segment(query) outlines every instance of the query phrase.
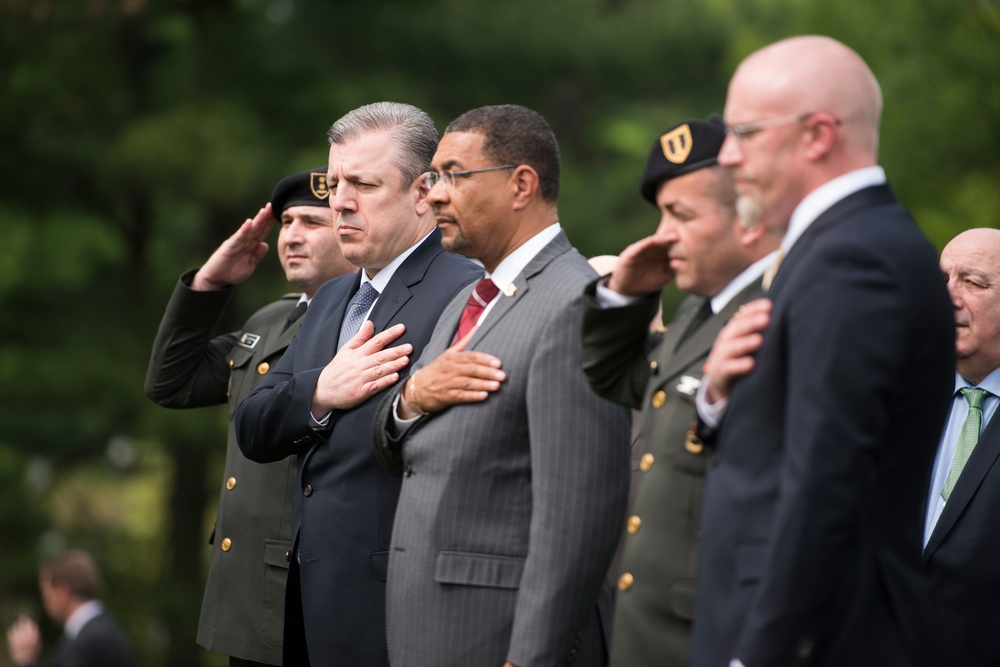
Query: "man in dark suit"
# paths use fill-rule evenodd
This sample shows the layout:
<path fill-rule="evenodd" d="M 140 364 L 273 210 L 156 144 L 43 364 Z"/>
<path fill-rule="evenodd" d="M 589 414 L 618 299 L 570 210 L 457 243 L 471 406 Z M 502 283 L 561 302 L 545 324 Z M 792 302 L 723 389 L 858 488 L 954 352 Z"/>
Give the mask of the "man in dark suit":
<path fill-rule="evenodd" d="M 376 448 L 384 466 L 404 476 L 392 539 L 387 601 L 389 651 L 392 667 L 479 665 L 528 667 L 605 664 L 606 653 L 599 598 L 604 586 L 604 605 L 611 601 L 605 577 L 618 538 L 629 485 L 629 413 L 590 392 L 580 366 L 579 318 L 583 288 L 597 276 L 571 245 L 558 223 L 559 152 L 554 135 L 542 116 L 522 106 L 504 105 L 469 110 L 449 125 L 434 157 L 428 192 L 446 248 L 481 260 L 487 275 L 472 289 L 463 290 L 444 311 L 410 380 L 382 401 L 376 419 Z"/>
<path fill-rule="evenodd" d="M 730 81 L 725 109 L 728 134 L 718 160 L 734 172 L 740 216 L 786 232 L 780 248 L 784 257 L 770 285 L 768 297 L 725 326 L 709 357 L 701 414 L 706 423 L 716 421 L 726 395 L 729 403 L 714 439 L 704 496 L 692 657 L 693 667 L 788 665 L 914 665 L 935 664 L 928 578 L 919 561 L 923 507 L 935 446 L 945 418 L 953 375 L 954 320 L 934 250 L 894 197 L 876 160 L 882 94 L 873 75 L 858 54 L 831 38 L 808 36 L 780 41 L 756 52 L 743 61 Z M 752 371 L 733 385 L 734 374 Z"/>
<path fill-rule="evenodd" d="M 98 598 L 100 593 L 100 576 L 93 559 L 84 551 L 72 550 L 44 563 L 40 569 L 39 584 L 43 605 L 47 613 L 54 622 L 64 627 L 64 634 L 49 664 L 53 667 L 135 667 L 136 662 L 126 635 L 111 615 L 106 611 Z M 28 617 L 20 617 L 7 632 L 9 654 L 15 667 L 35 667 L 41 652 L 41 638 L 37 625 Z"/>
<path fill-rule="evenodd" d="M 209 650 L 230 656 L 230 665 L 281 664 L 285 583 L 288 565 L 285 555 L 290 549 L 291 501 L 295 475 L 294 457 L 264 465 L 248 461 L 238 449 L 232 420 L 239 402 L 246 398 L 276 364 L 298 330 L 303 313 L 318 288 L 329 279 L 356 269 L 344 259 L 338 244 L 324 168 L 284 177 L 275 187 L 270 202 L 220 246 L 201 268 L 183 273 L 169 301 L 154 342 L 145 387 L 146 394 L 162 407 L 189 408 L 229 403 L 229 428 L 225 464 L 197 642 Z M 236 286 L 249 278 L 267 251 L 266 239 L 277 217 L 280 223 L 276 250 L 287 280 L 304 292 L 287 295 L 257 311 L 239 332 L 211 336 Z"/>
<path fill-rule="evenodd" d="M 941 253 L 941 268 L 947 277 L 957 325 L 955 390 L 949 421 L 940 441 L 932 475 L 925 522 L 923 562 L 930 569 L 943 646 L 943 664 L 982 667 L 996 665 L 1000 659 L 1000 634 L 992 630 L 1000 626 L 1000 533 L 997 529 L 997 517 L 1000 512 L 1000 420 L 994 419 L 1000 398 L 1000 229 L 972 229 L 956 236 Z"/>
<path fill-rule="evenodd" d="M 284 665 L 383 667 L 388 664 L 385 637 L 385 581 L 390 536 L 400 481 L 381 470 L 371 447 L 372 417 L 379 393 L 404 377 L 410 356 L 421 352 L 444 305 L 478 273 L 474 264 L 443 251 L 429 204 L 425 179 L 439 136 L 432 120 L 421 110 L 405 104 L 375 103 L 350 112 L 333 124 L 328 134 L 331 145 L 327 178 L 339 241 L 345 257 L 362 271 L 330 281 L 318 291 L 298 335 L 278 364 L 236 412 L 238 445 L 248 458 L 264 463 L 298 455 L 286 605 Z"/>
<path fill-rule="evenodd" d="M 628 519 L 615 608 L 611 664 L 623 667 L 687 667 L 694 600 L 698 519 L 707 454 L 691 430 L 696 418 L 694 398 L 701 381 L 703 364 L 721 326 L 746 302 L 761 296 L 761 275 L 774 258 L 781 236 L 762 225 L 746 226 L 737 216 L 731 174 L 715 162 L 726 133 L 720 116 L 704 120 L 688 120 L 673 126 L 658 138 L 650 151 L 639 191 L 662 213 L 656 233 L 625 248 L 612 274 L 588 285 L 584 301 L 582 329 L 582 362 L 589 384 L 599 395 L 636 410 L 641 407 L 640 468 L 635 501 Z M 690 295 L 664 333 L 650 333 L 647 325 L 659 305 L 662 289 L 671 282 Z"/>

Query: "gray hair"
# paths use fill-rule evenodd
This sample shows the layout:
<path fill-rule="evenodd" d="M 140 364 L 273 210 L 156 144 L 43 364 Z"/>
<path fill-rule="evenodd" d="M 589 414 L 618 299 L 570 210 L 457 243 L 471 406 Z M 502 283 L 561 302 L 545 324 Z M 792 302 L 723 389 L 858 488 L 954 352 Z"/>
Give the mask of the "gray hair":
<path fill-rule="evenodd" d="M 371 132 L 388 132 L 394 140 L 392 162 L 400 171 L 402 178 L 401 190 L 405 191 L 422 174 L 428 171 L 440 138 L 440 134 L 432 119 L 427 113 L 411 105 L 393 102 L 377 102 L 360 107 L 349 112 L 336 121 L 327 132 L 328 143 L 340 145 Z"/>

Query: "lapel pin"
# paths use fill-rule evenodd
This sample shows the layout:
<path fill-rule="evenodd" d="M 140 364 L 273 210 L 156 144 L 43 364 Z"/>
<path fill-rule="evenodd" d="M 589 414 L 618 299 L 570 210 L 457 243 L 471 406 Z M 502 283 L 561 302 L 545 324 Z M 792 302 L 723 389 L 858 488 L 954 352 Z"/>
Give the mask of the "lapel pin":
<path fill-rule="evenodd" d="M 517 286 L 511 282 L 503 289 L 503 293 L 508 297 L 513 297 L 517 290 Z"/>

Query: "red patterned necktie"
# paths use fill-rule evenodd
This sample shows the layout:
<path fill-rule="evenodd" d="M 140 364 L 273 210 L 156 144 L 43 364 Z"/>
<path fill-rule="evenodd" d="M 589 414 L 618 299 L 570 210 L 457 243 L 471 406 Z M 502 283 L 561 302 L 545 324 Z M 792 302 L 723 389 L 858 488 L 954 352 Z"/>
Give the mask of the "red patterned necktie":
<path fill-rule="evenodd" d="M 476 324 L 484 309 L 499 293 L 499 289 L 490 278 L 484 278 L 477 283 L 466 304 L 461 316 L 456 334 L 453 340 L 453 344 L 464 337 Z"/>

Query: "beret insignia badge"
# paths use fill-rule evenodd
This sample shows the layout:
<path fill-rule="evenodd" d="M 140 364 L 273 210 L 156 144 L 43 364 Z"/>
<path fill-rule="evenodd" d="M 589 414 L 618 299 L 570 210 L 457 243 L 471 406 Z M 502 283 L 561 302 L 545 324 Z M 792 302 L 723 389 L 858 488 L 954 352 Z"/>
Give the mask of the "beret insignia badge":
<path fill-rule="evenodd" d="M 327 185 L 326 174 L 318 173 L 310 173 L 310 188 L 314 196 L 318 199 L 327 199 L 330 193 Z"/>
<path fill-rule="evenodd" d="M 683 164 L 690 154 L 692 149 L 692 135 L 689 125 L 685 123 L 661 136 L 660 141 L 665 158 L 672 163 L 677 164 Z"/>

